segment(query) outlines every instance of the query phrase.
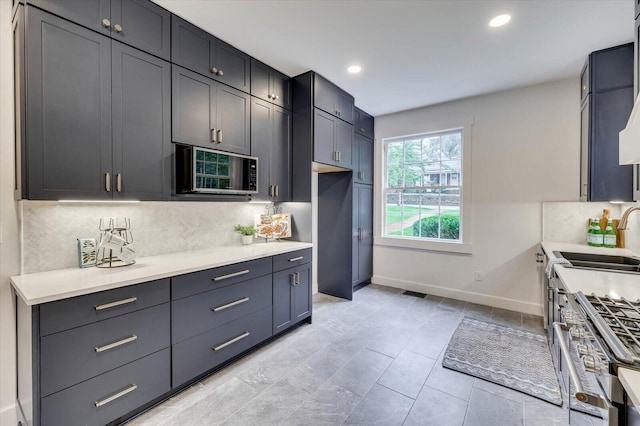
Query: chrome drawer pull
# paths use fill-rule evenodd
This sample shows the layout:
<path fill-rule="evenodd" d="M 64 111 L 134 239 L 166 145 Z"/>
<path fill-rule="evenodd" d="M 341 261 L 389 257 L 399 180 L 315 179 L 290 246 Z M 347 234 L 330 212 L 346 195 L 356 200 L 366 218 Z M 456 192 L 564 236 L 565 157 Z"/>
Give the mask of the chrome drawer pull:
<path fill-rule="evenodd" d="M 222 349 L 236 342 L 245 338 L 251 334 L 248 332 L 244 332 L 244 333 L 220 345 L 212 347 L 212 350 L 217 351 Z"/>
<path fill-rule="evenodd" d="M 304 259 L 304 256 L 298 256 L 300 257 L 296 257 L 288 260 L 289 262 L 293 262 L 298 261 Z"/>
<path fill-rule="evenodd" d="M 95 347 L 95 352 L 98 353 L 111 349 L 112 349 L 130 342 L 137 340 L 137 335 L 133 335 L 129 337 L 116 342 L 115 342 L 102 346 Z"/>
<path fill-rule="evenodd" d="M 214 281 L 219 281 L 230 278 L 247 274 L 251 271 L 249 270 L 245 270 L 241 271 L 225 275 L 211 278 Z"/>
<path fill-rule="evenodd" d="M 113 401 L 127 394 L 136 390 L 137 389 L 137 385 L 133 384 L 132 385 L 125 389 L 115 394 L 100 401 L 95 401 L 94 403 L 95 407 L 100 407 Z"/>
<path fill-rule="evenodd" d="M 94 306 L 94 310 L 98 311 L 115 307 L 135 302 L 137 301 L 137 297 L 133 297 L 126 299 L 101 305 Z"/>
<path fill-rule="evenodd" d="M 210 309 L 214 312 L 217 312 L 246 302 L 250 300 L 247 296 L 243 298 L 218 307 L 212 308 Z"/>

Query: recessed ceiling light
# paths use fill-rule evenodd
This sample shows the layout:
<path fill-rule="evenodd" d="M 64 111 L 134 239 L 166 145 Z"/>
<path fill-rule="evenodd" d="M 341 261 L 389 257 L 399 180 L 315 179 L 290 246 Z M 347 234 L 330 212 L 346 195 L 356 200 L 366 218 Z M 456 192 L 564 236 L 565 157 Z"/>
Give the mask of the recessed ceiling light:
<path fill-rule="evenodd" d="M 348 72 L 354 74 L 361 72 L 362 69 L 361 66 L 357 65 L 351 65 L 353 66 L 349 66 L 347 69 Z"/>
<path fill-rule="evenodd" d="M 497 16 L 490 20 L 489 25 L 489 26 L 494 27 L 499 27 L 504 25 L 510 21 L 511 17 L 509 14 L 503 14 Z"/>

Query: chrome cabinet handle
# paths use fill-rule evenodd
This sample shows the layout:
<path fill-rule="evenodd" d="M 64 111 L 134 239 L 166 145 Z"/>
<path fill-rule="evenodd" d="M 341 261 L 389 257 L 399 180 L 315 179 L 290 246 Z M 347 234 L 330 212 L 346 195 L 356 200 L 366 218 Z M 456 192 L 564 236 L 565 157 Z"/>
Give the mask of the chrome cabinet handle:
<path fill-rule="evenodd" d="M 214 281 L 219 281 L 247 274 L 251 271 L 249 270 L 244 270 L 242 271 L 241 271 L 225 275 L 211 278 Z"/>
<path fill-rule="evenodd" d="M 219 70 L 217 74 L 217 75 L 221 76 L 225 75 L 224 74 L 223 70 Z"/>
<path fill-rule="evenodd" d="M 107 172 L 105 175 L 105 188 L 107 192 L 111 192 L 111 177 L 110 173 Z"/>
<path fill-rule="evenodd" d="M 223 130 L 219 129 L 217 131 L 218 138 L 217 136 L 217 141 L 219 144 L 223 143 L 222 136 L 222 131 Z"/>
<path fill-rule="evenodd" d="M 298 261 L 304 259 L 304 256 L 298 256 L 300 257 L 296 257 L 294 258 L 288 259 L 289 262 L 293 262 Z"/>
<path fill-rule="evenodd" d="M 364 240 L 364 229 L 363 227 L 359 227 L 358 232 L 359 233 L 358 238 L 360 240 Z"/>
<path fill-rule="evenodd" d="M 295 273 L 291 273 L 290 276 L 290 284 L 291 286 L 295 286 L 296 284 Z"/>
<path fill-rule="evenodd" d="M 210 70 L 211 73 L 216 74 L 218 73 L 218 69 L 216 67 L 212 67 Z"/>
<path fill-rule="evenodd" d="M 366 129 L 364 128 L 360 128 L 360 132 L 365 133 Z"/>
<path fill-rule="evenodd" d="M 278 197 L 279 195 L 279 186 L 277 185 L 275 185 L 275 197 Z"/>
<path fill-rule="evenodd" d="M 339 150 L 337 153 L 338 160 L 337 158 L 338 163 L 339 162 L 341 162 L 341 153 Z"/>
<path fill-rule="evenodd" d="M 270 185 L 268 190 L 268 194 L 269 196 L 273 196 L 273 187 L 274 186 Z"/>
<path fill-rule="evenodd" d="M 562 323 L 554 322 L 552 326 L 556 334 L 559 338 L 557 339 L 560 345 L 560 350 L 567 366 L 569 369 L 569 375 L 575 386 L 575 396 L 578 401 L 603 408 L 607 408 L 607 406 L 603 399 L 598 395 L 591 394 L 585 391 L 577 371 L 570 354 L 569 349 L 565 340 L 562 336 L 563 332 L 561 327 L 565 325 Z"/>
<path fill-rule="evenodd" d="M 250 300 L 250 298 L 249 297 L 245 297 L 243 298 L 229 303 L 224 305 L 213 308 L 210 309 L 214 312 L 218 312 L 231 307 L 244 303 Z"/>
<path fill-rule="evenodd" d="M 136 302 L 137 301 L 137 297 L 132 297 L 130 298 L 129 298 L 118 301 L 105 304 L 94 306 L 94 310 L 99 311 L 127 304 Z"/>
<path fill-rule="evenodd" d="M 125 389 L 115 394 L 100 401 L 95 401 L 94 404 L 96 408 L 107 404 L 119 398 L 124 396 L 129 393 L 134 391 L 137 389 L 137 385 L 133 384 L 132 385 Z"/>
<path fill-rule="evenodd" d="M 123 30 L 122 26 L 118 24 L 115 24 L 114 27 L 115 32 L 117 33 L 121 33 Z"/>
<path fill-rule="evenodd" d="M 111 26 L 110 20 L 105 18 L 101 21 L 102 26 L 106 28 L 110 28 Z"/>
<path fill-rule="evenodd" d="M 119 172 L 116 176 L 116 189 L 118 193 L 122 192 L 122 176 Z"/>
<path fill-rule="evenodd" d="M 296 285 L 300 284 L 300 273 L 298 272 L 296 272 Z"/>
<path fill-rule="evenodd" d="M 217 351 L 222 349 L 236 342 L 245 338 L 251 334 L 248 332 L 244 332 L 244 333 L 220 345 L 212 347 L 212 350 Z"/>
<path fill-rule="evenodd" d="M 217 130 L 216 128 L 212 128 L 211 131 L 211 143 L 217 143 L 216 137 L 217 135 Z"/>
<path fill-rule="evenodd" d="M 95 347 L 95 352 L 98 353 L 115 348 L 130 342 L 137 340 L 137 336 L 135 335 L 130 336 L 130 337 L 102 346 Z"/>

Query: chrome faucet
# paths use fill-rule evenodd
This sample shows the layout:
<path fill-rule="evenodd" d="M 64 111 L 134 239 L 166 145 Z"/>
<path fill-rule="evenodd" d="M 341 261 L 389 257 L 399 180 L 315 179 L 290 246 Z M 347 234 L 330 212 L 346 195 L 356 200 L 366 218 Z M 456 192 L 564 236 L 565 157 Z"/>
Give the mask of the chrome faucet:
<path fill-rule="evenodd" d="M 636 210 L 640 210 L 640 206 L 634 206 L 629 208 L 624 212 L 620 221 L 617 228 L 619 230 L 625 230 L 627 226 L 628 218 L 631 212 L 632 212 Z"/>

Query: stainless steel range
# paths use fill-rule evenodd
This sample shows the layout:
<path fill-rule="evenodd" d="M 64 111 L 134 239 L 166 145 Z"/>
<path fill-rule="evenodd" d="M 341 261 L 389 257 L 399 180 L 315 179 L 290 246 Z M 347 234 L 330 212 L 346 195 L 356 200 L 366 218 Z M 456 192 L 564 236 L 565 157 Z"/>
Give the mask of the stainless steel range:
<path fill-rule="evenodd" d="M 602 418 L 602 424 L 611 425 L 638 425 L 640 421 L 637 410 L 627 400 L 624 389 L 617 377 L 617 371 L 620 366 L 640 370 L 640 301 L 630 301 L 623 298 L 618 299 L 608 296 L 586 295 L 581 292 L 572 295 L 560 292 L 563 297 L 564 306 L 555 305 L 561 315 L 553 321 L 552 347 L 565 386 L 578 402 L 593 407 L 591 414 Z M 571 409 L 580 409 L 576 405 L 569 404 Z"/>

